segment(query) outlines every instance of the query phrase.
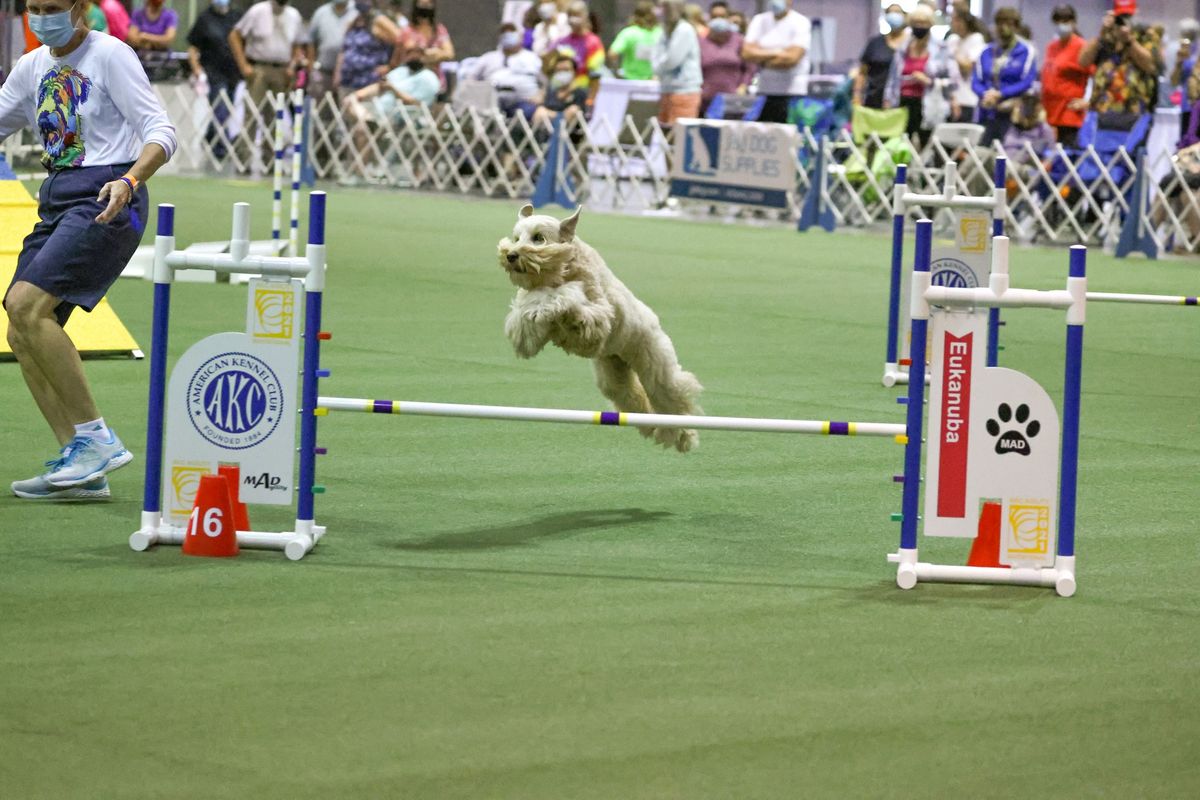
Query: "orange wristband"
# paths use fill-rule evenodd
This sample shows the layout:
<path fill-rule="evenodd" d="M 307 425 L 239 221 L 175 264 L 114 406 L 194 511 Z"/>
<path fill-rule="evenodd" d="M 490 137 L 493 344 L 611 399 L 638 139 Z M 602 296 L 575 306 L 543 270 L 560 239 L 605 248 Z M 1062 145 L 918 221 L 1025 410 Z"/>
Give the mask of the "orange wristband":
<path fill-rule="evenodd" d="M 126 181 L 132 191 L 136 190 L 140 182 L 135 177 L 128 173 L 127 173 L 118 180 Z"/>

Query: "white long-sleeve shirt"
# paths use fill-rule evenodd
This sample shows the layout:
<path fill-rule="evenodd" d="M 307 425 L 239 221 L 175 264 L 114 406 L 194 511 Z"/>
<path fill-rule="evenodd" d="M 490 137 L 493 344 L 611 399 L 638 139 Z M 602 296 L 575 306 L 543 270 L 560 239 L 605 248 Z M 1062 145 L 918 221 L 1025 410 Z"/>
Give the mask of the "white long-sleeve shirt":
<path fill-rule="evenodd" d="M 660 82 L 660 91 L 664 94 L 685 94 L 700 93 L 702 85 L 702 77 L 699 38 L 695 29 L 689 22 L 679 21 L 670 35 L 659 38 L 653 57 L 653 65 Z"/>
<path fill-rule="evenodd" d="M 39 131 L 44 149 L 42 163 L 50 169 L 135 163 L 145 143 L 158 143 L 170 159 L 177 146 L 175 130 L 149 83 L 144 70 L 132 48 L 110 35 L 92 31 L 74 51 L 60 58 L 52 55 L 45 45 L 21 57 L 0 91 L 0 141 L 26 125 Z"/>

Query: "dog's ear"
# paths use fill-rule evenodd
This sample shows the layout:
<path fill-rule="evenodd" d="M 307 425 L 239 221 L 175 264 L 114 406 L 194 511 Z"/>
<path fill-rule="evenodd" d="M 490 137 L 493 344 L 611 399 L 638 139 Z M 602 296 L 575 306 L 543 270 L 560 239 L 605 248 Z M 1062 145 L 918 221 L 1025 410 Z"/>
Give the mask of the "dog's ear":
<path fill-rule="evenodd" d="M 559 227 L 559 241 L 564 243 L 569 242 L 574 238 L 576 228 L 582 208 L 580 205 L 573 214 L 566 219 L 561 221 Z"/>
<path fill-rule="evenodd" d="M 534 212 L 533 206 L 529 204 L 525 204 L 519 211 L 518 220 L 532 216 Z"/>

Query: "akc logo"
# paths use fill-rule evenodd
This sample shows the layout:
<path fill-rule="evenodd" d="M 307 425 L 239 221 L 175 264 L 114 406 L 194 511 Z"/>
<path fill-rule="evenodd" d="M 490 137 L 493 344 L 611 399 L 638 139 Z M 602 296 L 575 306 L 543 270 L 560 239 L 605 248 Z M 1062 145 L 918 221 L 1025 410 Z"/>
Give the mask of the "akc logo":
<path fill-rule="evenodd" d="M 931 266 L 931 285 L 955 288 L 978 288 L 978 282 L 974 273 L 966 263 L 954 258 L 947 257 L 936 260 Z"/>
<path fill-rule="evenodd" d="M 198 368 L 189 381 L 187 395 L 189 417 L 197 431 L 206 441 L 226 449 L 239 450 L 257 445 L 271 435 L 277 426 L 283 412 L 282 388 L 276 375 L 264 361 L 248 353 L 230 352 L 211 357 Z"/>

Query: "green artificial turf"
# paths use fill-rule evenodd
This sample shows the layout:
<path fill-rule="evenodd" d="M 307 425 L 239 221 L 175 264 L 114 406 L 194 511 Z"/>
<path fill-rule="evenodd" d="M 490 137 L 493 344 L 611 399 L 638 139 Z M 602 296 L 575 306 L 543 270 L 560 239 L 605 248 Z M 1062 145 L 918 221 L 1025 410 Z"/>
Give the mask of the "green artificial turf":
<path fill-rule="evenodd" d="M 1142 797 L 1200 797 L 1200 555 L 1195 518 L 1200 492 L 1200 315 L 1195 308 L 1091 306 L 1085 338 L 1078 533 L 1079 594 L 1069 600 L 1032 588 L 924 584 L 903 593 L 885 556 L 896 548 L 901 448 L 887 440 L 703 432 L 698 452 L 661 452 L 630 429 L 351 415 L 322 418 L 317 517 L 330 531 L 312 555 L 294 564 L 277 552 L 245 552 L 235 560 L 190 559 L 171 547 L 135 554 L 126 544 L 140 517 L 148 363 L 110 359 L 86 365 L 103 412 L 140 459 L 113 478 L 111 503 L 52 507 L 0 497 L 0 798 L 244 798 Z M 901 422 L 896 390 L 881 388 L 888 239 L 873 232 L 820 233 L 585 213 L 578 231 L 659 315 L 686 365 L 704 381 L 707 413 Z M 529 362 L 516 359 L 501 327 L 513 289 L 495 262 L 495 242 L 512 228 L 518 203 L 338 189 L 330 194 L 328 267 L 324 395 L 603 409 L 588 363 L 551 349 Z M 156 178 L 153 201 L 176 203 L 178 243 L 227 238 L 230 201 L 253 200 L 259 236 L 269 229 L 269 187 Z M 55 448 L 12 363 L 0 363 L 0 444 L 6 481 L 33 475 Z M 1032 374 L 1057 399 L 1062 387 L 1062 313 L 1009 311 L 1001 362 Z M 244 324 L 244 288 L 183 283 L 175 287 L 171 359 L 202 335 Z M 1197 261 L 1120 261 L 1093 253 L 1090 289 L 1180 294 L 1200 291 Z M 1058 289 L 1066 276 L 1066 251 L 1016 249 L 1012 262 L 1013 285 Z M 109 297 L 142 346 L 149 347 L 151 284 L 123 279 Z M 966 542 L 921 542 L 935 558 L 962 564 Z M 255 528 L 289 525 L 287 509 L 251 507 Z"/>

